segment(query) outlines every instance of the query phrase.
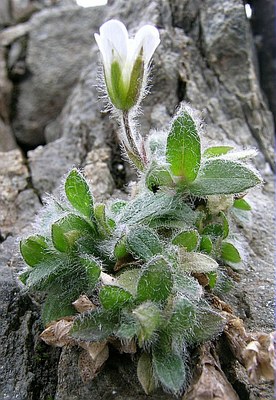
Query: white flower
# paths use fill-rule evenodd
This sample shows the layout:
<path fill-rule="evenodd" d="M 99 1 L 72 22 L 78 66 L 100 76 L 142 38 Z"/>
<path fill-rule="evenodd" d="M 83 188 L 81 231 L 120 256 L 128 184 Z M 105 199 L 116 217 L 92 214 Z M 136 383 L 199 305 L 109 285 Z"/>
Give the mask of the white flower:
<path fill-rule="evenodd" d="M 119 21 L 115 20 L 111 20 L 100 26 L 100 34 L 95 34 L 95 38 L 101 53 L 103 61 L 105 80 L 109 98 L 115 107 L 124 111 L 128 110 L 138 103 L 141 98 L 141 91 L 145 84 L 147 69 L 153 54 L 160 42 L 159 33 L 155 27 L 148 25 L 143 26 L 136 34 L 134 38 L 130 40 L 126 27 Z"/>

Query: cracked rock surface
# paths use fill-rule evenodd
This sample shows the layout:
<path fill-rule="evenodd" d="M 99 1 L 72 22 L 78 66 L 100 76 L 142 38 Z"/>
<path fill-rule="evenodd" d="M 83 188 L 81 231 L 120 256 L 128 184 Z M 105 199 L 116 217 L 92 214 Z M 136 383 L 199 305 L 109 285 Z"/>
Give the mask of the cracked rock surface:
<path fill-rule="evenodd" d="M 91 182 L 98 201 L 123 194 L 118 191 L 134 176 L 118 155 L 117 124 L 105 111 L 96 87 L 98 72 L 99 57 L 92 35 L 103 22 L 111 18 L 121 19 L 133 33 L 144 23 L 154 24 L 160 29 L 161 43 L 154 56 L 151 93 L 143 102 L 144 115 L 139 117 L 142 133 L 166 127 L 180 102 L 185 101 L 200 112 L 206 127 L 202 146 L 220 143 L 258 148 L 259 154 L 254 163 L 265 179 L 264 186 L 249 194 L 248 199 L 252 207 L 252 219 L 238 225 L 237 231 L 247 252 L 247 265 L 241 273 L 241 280 L 225 300 L 231 304 L 236 314 L 242 318 L 249 330 L 270 332 L 273 328 L 274 228 L 273 142 L 273 120 L 259 85 L 256 69 L 253 38 L 242 1 L 236 0 L 178 0 L 110 1 L 109 6 L 83 9 L 73 5 L 73 1 L 24 1 L 25 8 L 16 0 L 0 1 L 0 102 L 0 213 L 0 311 L 1 315 L 0 342 L 1 375 L 0 380 L 0 398 L 11 400 L 85 400 L 92 399 L 141 400 L 146 398 L 136 379 L 134 365 L 128 356 L 121 356 L 114 351 L 101 375 L 86 386 L 80 379 L 77 368 L 78 349 L 73 348 L 60 351 L 43 344 L 38 336 L 42 329 L 38 300 L 28 296 L 16 279 L 16 273 L 23 269 L 23 264 L 18 254 L 18 236 L 26 234 L 47 193 L 58 193 L 61 180 L 72 166 L 82 167 Z M 271 384 L 250 385 L 241 367 L 235 367 L 234 375 L 227 376 L 238 399 L 273 399 L 273 389 Z M 151 399 L 168 399 L 173 397 L 159 390 Z M 15 137 L 23 148 L 24 152 L 18 149 Z M 16 11 L 11 16 L 11 3 Z"/>

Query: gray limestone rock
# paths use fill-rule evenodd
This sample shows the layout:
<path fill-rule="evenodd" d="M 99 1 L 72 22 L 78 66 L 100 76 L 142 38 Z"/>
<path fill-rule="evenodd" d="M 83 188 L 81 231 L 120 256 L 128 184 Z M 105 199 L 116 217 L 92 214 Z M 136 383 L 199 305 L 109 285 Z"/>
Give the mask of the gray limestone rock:
<path fill-rule="evenodd" d="M 71 90 L 78 80 L 81 68 L 88 64 L 91 59 L 91 37 L 97 26 L 99 20 L 103 20 L 103 13 L 102 8 L 90 9 L 84 9 L 77 7 L 61 7 L 52 9 L 46 9 L 33 15 L 30 21 L 31 26 L 27 49 L 26 63 L 27 73 L 24 80 L 17 84 L 18 95 L 16 103 L 16 110 L 13 122 L 13 129 L 18 140 L 28 146 L 33 146 L 44 143 L 44 127 L 60 113 Z"/>
<path fill-rule="evenodd" d="M 10 235 L 22 234 L 24 230 L 28 229 L 34 218 L 36 213 L 41 206 L 39 199 L 32 188 L 29 185 L 29 173 L 21 152 L 18 150 L 12 150 L 14 151 L 0 153 L 0 203 L 1 207 L 0 218 L 0 235 L 3 239 Z"/>

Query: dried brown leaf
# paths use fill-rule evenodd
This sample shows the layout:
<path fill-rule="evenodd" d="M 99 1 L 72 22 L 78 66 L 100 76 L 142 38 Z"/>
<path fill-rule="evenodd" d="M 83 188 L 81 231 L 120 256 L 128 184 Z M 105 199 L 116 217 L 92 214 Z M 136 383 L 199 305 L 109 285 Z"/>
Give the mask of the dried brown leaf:
<path fill-rule="evenodd" d="M 97 376 L 106 360 L 108 359 L 109 355 L 109 349 L 107 345 L 105 345 L 100 353 L 98 353 L 97 357 L 93 360 L 91 356 L 88 352 L 89 351 L 84 350 L 81 352 L 79 357 L 78 364 L 79 369 L 82 380 L 85 383 L 87 383 L 93 379 Z"/>
<path fill-rule="evenodd" d="M 91 358 L 95 361 L 99 355 L 107 345 L 107 341 L 102 341 L 104 342 L 78 342 L 79 346 L 80 346 L 87 351 Z"/>
<path fill-rule="evenodd" d="M 200 355 L 194 380 L 188 392 L 183 396 L 182 400 L 239 400 L 238 396 L 222 371 L 217 357 L 214 352 L 214 348 L 212 351 L 208 343 L 200 347 Z"/>
<path fill-rule="evenodd" d="M 242 354 L 247 373 L 251 382 L 255 384 L 262 380 L 270 381 L 274 379 L 274 333 L 266 334 L 262 333 L 257 335 L 256 340 L 251 340 L 244 350 Z"/>
<path fill-rule="evenodd" d="M 73 339 L 69 337 L 69 333 L 71 328 L 73 324 L 73 318 L 69 317 L 71 318 L 62 319 L 58 321 L 52 323 L 40 334 L 40 338 L 46 343 L 53 346 L 58 347 L 62 347 L 66 345 L 71 345 L 75 343 Z"/>
<path fill-rule="evenodd" d="M 79 313 L 95 309 L 96 307 L 86 295 L 81 295 L 77 300 L 72 303 L 72 304 Z"/>
<path fill-rule="evenodd" d="M 214 306 L 215 307 L 221 311 L 226 311 L 228 313 L 232 314 L 233 312 L 233 311 L 230 305 L 225 302 L 218 297 L 219 296 L 212 295 L 212 297 L 211 299 Z"/>

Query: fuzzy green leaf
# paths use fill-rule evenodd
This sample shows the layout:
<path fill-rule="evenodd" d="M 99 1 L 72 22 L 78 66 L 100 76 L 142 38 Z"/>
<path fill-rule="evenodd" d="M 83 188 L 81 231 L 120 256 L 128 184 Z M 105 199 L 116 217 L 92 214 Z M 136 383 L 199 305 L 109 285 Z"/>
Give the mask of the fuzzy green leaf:
<path fill-rule="evenodd" d="M 223 260 L 228 261 L 232 263 L 237 263 L 241 262 L 241 257 L 238 250 L 236 248 L 233 244 L 227 242 L 223 242 L 221 248 L 221 255 Z"/>
<path fill-rule="evenodd" d="M 75 244 L 78 239 L 84 236 L 90 235 L 93 237 L 97 237 L 98 235 L 96 227 L 94 223 L 89 223 L 79 216 L 75 214 L 69 214 L 56 222 L 52 226 L 52 240 L 54 245 L 56 249 L 62 252 L 69 252 L 73 248 Z"/>
<path fill-rule="evenodd" d="M 123 307 L 124 306 L 128 303 L 130 303 L 133 299 L 133 297 L 130 292 L 118 286 L 106 285 L 100 290 L 99 297 L 101 303 L 104 309 L 111 310 L 116 310 Z"/>
<path fill-rule="evenodd" d="M 33 267 L 40 263 L 43 259 L 47 258 L 50 254 L 49 252 L 49 248 L 47 243 L 46 238 L 40 235 L 32 235 L 34 236 L 29 236 L 29 237 L 20 241 L 20 251 L 24 260 L 29 266 Z"/>
<path fill-rule="evenodd" d="M 51 257 L 47 257 L 47 259 L 43 260 L 34 268 L 30 271 L 29 276 L 26 283 L 29 288 L 34 288 L 37 290 L 44 290 L 59 276 L 66 273 L 68 269 L 70 261 L 62 255 L 52 254 Z"/>
<path fill-rule="evenodd" d="M 220 224 L 209 224 L 203 229 L 202 233 L 203 235 L 207 235 L 213 237 L 223 237 L 223 226 Z"/>
<path fill-rule="evenodd" d="M 81 173 L 77 169 L 73 169 L 69 174 L 66 179 L 65 184 L 65 191 L 67 198 L 73 207 L 85 216 L 91 219 L 93 216 L 93 198 L 88 185 L 85 179 Z"/>
<path fill-rule="evenodd" d="M 94 288 L 97 283 L 99 280 L 101 272 L 101 267 L 99 263 L 96 259 L 91 256 L 87 256 L 85 257 L 79 257 L 78 261 L 79 261 L 82 266 L 84 267 L 86 272 L 88 285 L 90 289 Z"/>
<path fill-rule="evenodd" d="M 217 276 L 218 276 L 216 272 L 211 272 L 207 273 L 207 274 L 209 281 L 209 286 L 212 290 L 215 286 L 217 281 Z"/>
<path fill-rule="evenodd" d="M 186 375 L 186 371 L 183 360 L 181 356 L 172 352 L 171 353 L 162 351 L 162 348 L 155 348 L 153 352 L 153 357 L 152 362 L 155 375 L 161 383 L 165 388 L 167 390 L 175 394 L 179 394 L 181 391 L 187 379 Z"/>
<path fill-rule="evenodd" d="M 192 252 L 194 253 L 186 253 L 181 256 L 180 263 L 181 267 L 187 272 L 195 272 L 204 273 L 216 270 L 218 268 L 218 264 L 214 259 L 207 255 L 202 253 L 198 253 Z"/>
<path fill-rule="evenodd" d="M 99 232 L 102 238 L 106 238 L 110 236 L 115 226 L 115 222 L 106 216 L 106 208 L 104 204 L 96 204 L 94 211 L 94 214 L 98 229 Z"/>
<path fill-rule="evenodd" d="M 201 237 L 200 246 L 200 251 L 204 252 L 208 254 L 210 254 L 212 252 L 213 246 L 212 242 L 209 236 L 204 235 Z"/>
<path fill-rule="evenodd" d="M 247 201 L 242 198 L 240 199 L 238 199 L 234 200 L 233 207 L 246 211 L 250 211 L 251 210 L 251 206 L 250 205 Z"/>
<path fill-rule="evenodd" d="M 255 186 L 261 182 L 261 179 L 249 168 L 238 162 L 228 160 L 216 159 L 210 159 L 203 165 L 198 174 L 197 179 L 188 187 L 191 193 L 198 196 L 203 196 L 221 194 L 233 194 L 242 192 L 250 188 Z"/>
<path fill-rule="evenodd" d="M 222 236 L 224 240 L 229 234 L 229 223 L 227 218 L 224 212 L 221 211 L 219 214 L 220 219 L 221 218 L 223 226 L 223 234 Z"/>
<path fill-rule="evenodd" d="M 182 197 L 169 192 L 163 192 L 159 191 L 155 194 L 149 191 L 146 191 L 137 197 L 126 206 L 121 216 L 120 222 L 122 223 L 135 224 L 146 223 L 153 227 L 163 226 L 171 220 L 177 220 L 181 223 L 181 227 L 184 224 L 193 224 L 196 218 L 196 213 L 188 205 L 184 203 Z"/>
<path fill-rule="evenodd" d="M 161 253 L 163 249 L 159 238 L 153 230 L 144 226 L 139 225 L 132 227 L 126 238 L 127 247 L 134 257 L 137 257 L 142 259 L 147 260 L 153 257 L 153 256 Z"/>
<path fill-rule="evenodd" d="M 161 311 L 156 304 L 149 302 L 145 302 L 136 308 L 132 313 L 137 319 L 139 323 L 139 327 L 137 335 L 138 336 L 139 346 L 142 347 L 145 342 L 150 339 L 154 333 L 160 325 L 161 321 Z"/>
<path fill-rule="evenodd" d="M 186 340 L 191 343 L 198 344 L 212 339 L 222 332 L 224 326 L 226 321 L 221 315 L 209 308 L 205 307 L 197 308 L 196 318 L 196 322 L 192 327 L 193 333 L 189 336 L 190 341 L 188 341 L 188 337 Z"/>
<path fill-rule="evenodd" d="M 203 154 L 203 157 L 207 158 L 220 156 L 226 154 L 230 151 L 233 150 L 233 147 L 229 146 L 214 146 L 206 149 Z"/>
<path fill-rule="evenodd" d="M 171 166 L 171 170 L 174 175 L 182 178 L 186 181 L 193 182 L 197 176 L 200 165 L 201 158 L 200 141 L 195 122 L 188 112 L 186 110 L 174 120 L 167 139 L 166 155 L 167 161 Z"/>
<path fill-rule="evenodd" d="M 116 336 L 120 339 L 125 340 L 130 340 L 137 336 L 139 329 L 139 325 L 137 319 L 132 315 L 124 315 L 124 317 L 119 326 L 116 332 Z"/>
<path fill-rule="evenodd" d="M 120 274 L 117 278 L 117 280 L 118 284 L 127 290 L 134 296 L 136 296 L 137 286 L 140 274 L 140 268 L 132 268 L 130 269 L 125 271 Z"/>
<path fill-rule="evenodd" d="M 117 259 L 122 259 L 128 255 L 129 254 L 128 250 L 126 246 L 126 235 L 123 235 L 116 243 L 114 249 L 114 255 L 116 258 Z"/>
<path fill-rule="evenodd" d="M 143 268 L 142 273 L 138 282 L 137 289 L 137 296 L 139 301 L 143 301 L 150 300 L 158 302 L 166 300 L 170 293 L 172 288 L 173 282 L 172 275 L 169 264 L 167 262 L 163 257 L 158 257 L 151 261 Z"/>
<path fill-rule="evenodd" d="M 140 357 L 138 362 L 137 369 L 137 375 L 140 383 L 144 390 L 147 395 L 151 394 L 156 388 L 157 387 L 154 376 L 153 371 L 153 369 L 150 355 L 144 352 Z"/>
<path fill-rule="evenodd" d="M 195 230 L 191 230 L 189 231 L 184 231 L 175 236 L 172 241 L 173 244 L 176 245 L 183 247 L 189 252 L 196 250 L 199 240 L 199 235 L 197 231 Z"/>
<path fill-rule="evenodd" d="M 162 186 L 170 187 L 174 185 L 174 183 L 171 174 L 167 166 L 160 165 L 156 162 L 153 162 L 146 174 L 146 185 L 148 189 L 154 192 L 155 192 Z"/>
<path fill-rule="evenodd" d="M 94 342 L 100 341 L 105 339 L 113 333 L 117 326 L 117 318 L 111 313 L 107 310 L 100 309 L 96 309 L 88 313 L 83 314 L 76 318 L 73 326 L 69 334 L 74 338 L 78 340 L 90 341 Z"/>
<path fill-rule="evenodd" d="M 48 293 L 47 298 L 43 306 L 42 311 L 42 319 L 44 324 L 46 325 L 51 322 L 55 321 L 63 317 L 76 315 L 76 311 L 72 304 L 79 296 L 81 292 L 79 287 L 78 286 L 74 287 L 71 287 L 66 290 L 52 290 Z"/>
<path fill-rule="evenodd" d="M 187 336 L 196 317 L 195 307 L 188 299 L 184 297 L 180 297 L 175 299 L 171 318 L 169 322 L 169 328 L 173 335 Z"/>

